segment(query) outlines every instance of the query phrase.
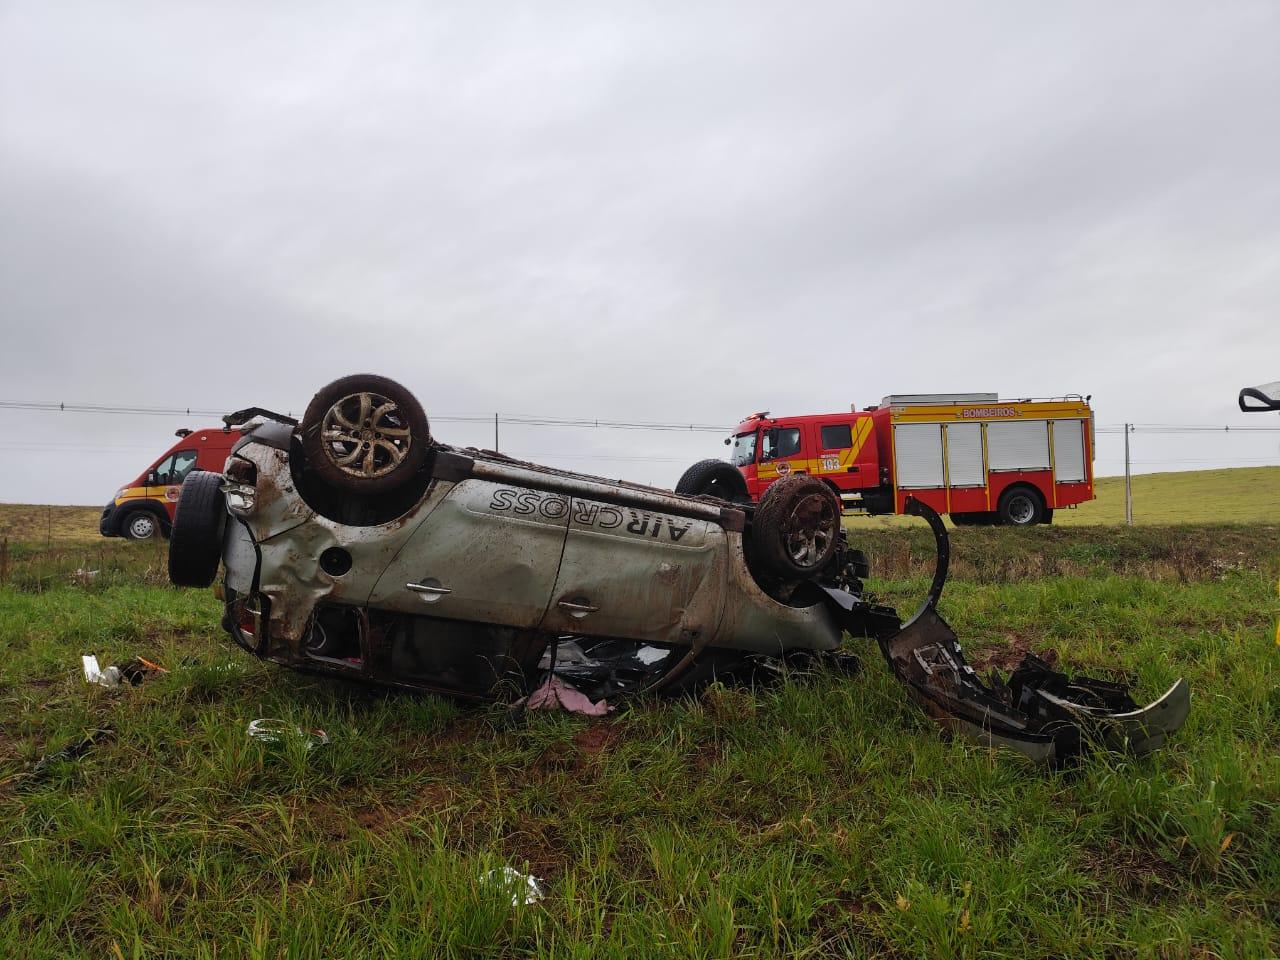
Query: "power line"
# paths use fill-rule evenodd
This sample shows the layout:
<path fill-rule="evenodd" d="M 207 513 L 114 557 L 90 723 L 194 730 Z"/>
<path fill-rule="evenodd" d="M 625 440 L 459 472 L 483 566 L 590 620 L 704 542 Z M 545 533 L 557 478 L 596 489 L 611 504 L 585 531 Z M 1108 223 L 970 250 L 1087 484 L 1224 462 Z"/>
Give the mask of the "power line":
<path fill-rule="evenodd" d="M 501 423 L 530 426 L 559 426 L 585 428 L 727 433 L 733 428 L 721 425 L 633 420 L 619 420 L 579 417 L 572 418 L 540 416 L 528 414 L 500 415 Z M 52 412 L 115 414 L 142 416 L 187 417 L 196 416 L 222 417 L 226 411 L 185 407 L 132 406 L 128 405 L 74 403 L 47 401 L 0 401 L 0 409 Z M 437 422 L 490 423 L 494 414 L 443 414 L 430 416 L 429 420 Z"/>
<path fill-rule="evenodd" d="M 729 433 L 734 427 L 715 424 L 637 420 L 620 420 L 583 417 L 556 417 L 527 414 L 498 415 L 502 423 L 527 426 L 553 426 L 583 428 Z M 50 401 L 0 400 L 0 409 L 53 412 L 90 413 L 169 417 L 190 416 L 222 417 L 226 411 L 188 407 L 168 407 L 137 405 L 73 403 Z M 1280 427 L 1241 425 L 1134 423 L 1129 431 L 1152 434 L 1235 433 L 1280 433 Z M 491 423 L 495 414 L 439 414 L 428 417 L 431 421 L 458 423 Z M 1123 434 L 1126 427 L 1120 424 L 1105 424 L 1094 427 L 1097 434 Z"/>

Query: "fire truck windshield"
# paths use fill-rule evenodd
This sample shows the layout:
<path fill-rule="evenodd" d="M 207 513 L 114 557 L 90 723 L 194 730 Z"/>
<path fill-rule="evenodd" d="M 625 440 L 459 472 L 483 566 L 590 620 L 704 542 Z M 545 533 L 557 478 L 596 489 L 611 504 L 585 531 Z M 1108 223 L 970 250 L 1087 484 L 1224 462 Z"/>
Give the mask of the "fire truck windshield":
<path fill-rule="evenodd" d="M 753 432 L 734 436 L 729 460 L 735 466 L 745 466 L 754 462 L 756 449 L 757 433 Z"/>

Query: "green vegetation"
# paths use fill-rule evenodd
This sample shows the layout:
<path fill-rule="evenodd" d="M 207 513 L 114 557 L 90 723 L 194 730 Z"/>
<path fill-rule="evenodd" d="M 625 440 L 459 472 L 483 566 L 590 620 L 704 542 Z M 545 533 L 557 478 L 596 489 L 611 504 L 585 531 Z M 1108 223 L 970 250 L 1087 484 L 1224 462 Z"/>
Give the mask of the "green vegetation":
<path fill-rule="evenodd" d="M 1266 957 L 1280 954 L 1280 689 L 1274 631 L 1280 526 L 956 530 L 955 572 L 942 606 L 978 665 L 1006 667 L 1024 650 L 1054 650 L 1067 666 L 1122 673 L 1149 699 L 1182 674 L 1193 683 L 1193 717 L 1165 751 L 1144 760 L 1099 755 L 1063 772 L 1035 768 L 1016 755 L 943 740 L 937 728 L 907 702 L 870 645 L 859 676 L 798 675 L 773 690 L 711 689 L 696 701 L 648 703 L 602 721 L 541 713 L 514 720 L 501 708 L 466 708 L 433 698 L 390 694 L 285 672 L 234 650 L 218 631 L 219 604 L 208 594 L 163 585 L 163 544 L 68 545 L 51 552 L 19 546 L 0 603 L 0 944 L 22 957 L 532 956 Z M 907 612 L 923 593 L 931 550 L 922 528 L 864 531 L 882 599 Z M 87 651 L 112 664 L 139 654 L 171 669 L 138 687 L 112 691 L 83 684 L 78 657 Z M 327 731 L 332 743 L 309 753 L 301 742 L 271 748 L 244 735 L 254 717 L 277 717 Z M 546 880 L 547 899 L 522 908 L 480 877 L 507 864 Z M 95 742 L 79 757 L 34 763 L 91 735 Z"/>
<path fill-rule="evenodd" d="M 1132 479 L 1135 524 L 1224 523 L 1280 522 L 1280 466 L 1259 467 L 1134 475 Z M 1124 481 L 1122 477 L 1101 477 L 1095 484 L 1096 499 L 1073 510 L 1055 512 L 1054 524 L 1122 524 L 1125 519 Z"/>

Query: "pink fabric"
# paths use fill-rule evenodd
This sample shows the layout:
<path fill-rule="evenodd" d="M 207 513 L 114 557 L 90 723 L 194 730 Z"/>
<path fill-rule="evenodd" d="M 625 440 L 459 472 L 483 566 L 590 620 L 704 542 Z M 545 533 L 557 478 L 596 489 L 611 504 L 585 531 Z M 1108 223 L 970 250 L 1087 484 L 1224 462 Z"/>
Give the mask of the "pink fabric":
<path fill-rule="evenodd" d="M 595 703 L 574 687 L 553 674 L 529 696 L 526 705 L 529 710 L 544 709 L 554 710 L 560 707 L 569 712 L 590 716 L 604 716 L 614 708 L 605 700 Z"/>

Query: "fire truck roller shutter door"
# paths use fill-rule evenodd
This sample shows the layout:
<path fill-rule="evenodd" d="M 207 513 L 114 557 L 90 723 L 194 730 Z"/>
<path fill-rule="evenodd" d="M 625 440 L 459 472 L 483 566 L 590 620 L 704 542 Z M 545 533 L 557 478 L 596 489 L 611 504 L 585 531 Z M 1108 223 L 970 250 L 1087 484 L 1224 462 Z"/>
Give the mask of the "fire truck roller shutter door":
<path fill-rule="evenodd" d="M 898 487 L 902 489 L 942 488 L 944 482 L 941 425 L 934 423 L 919 424 L 899 424 L 894 427 L 895 452 Z"/>
<path fill-rule="evenodd" d="M 981 423 L 955 423 L 947 425 L 948 480 L 951 487 L 983 487 L 987 481 L 983 461 Z"/>
<path fill-rule="evenodd" d="M 1048 470 L 1050 466 L 1047 421 L 1041 420 L 989 421 L 987 430 L 989 469 L 993 471 L 1004 470 Z"/>
<path fill-rule="evenodd" d="M 1082 482 L 1086 479 L 1084 457 L 1083 422 L 1079 420 L 1054 420 L 1053 425 L 1055 482 Z"/>

